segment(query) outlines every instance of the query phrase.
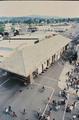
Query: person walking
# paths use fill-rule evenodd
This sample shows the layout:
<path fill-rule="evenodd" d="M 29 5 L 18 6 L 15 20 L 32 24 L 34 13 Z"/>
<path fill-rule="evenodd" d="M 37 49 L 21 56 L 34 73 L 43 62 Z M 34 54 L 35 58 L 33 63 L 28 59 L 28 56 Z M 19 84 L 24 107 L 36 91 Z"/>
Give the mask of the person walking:
<path fill-rule="evenodd" d="M 73 106 L 74 109 L 76 106 L 76 101 L 74 101 Z"/>
<path fill-rule="evenodd" d="M 25 108 L 24 107 L 23 114 L 27 113 L 26 112 Z"/>
<path fill-rule="evenodd" d="M 13 113 L 13 117 L 17 117 L 16 113 L 14 111 Z"/>
<path fill-rule="evenodd" d="M 66 87 L 67 85 L 67 89 L 69 89 L 69 86 L 67 82 Z"/>
<path fill-rule="evenodd" d="M 76 91 L 76 95 L 78 92 L 78 88 Z"/>
<path fill-rule="evenodd" d="M 11 112 L 12 112 L 12 110 L 11 106 L 8 106 L 8 111 Z"/>

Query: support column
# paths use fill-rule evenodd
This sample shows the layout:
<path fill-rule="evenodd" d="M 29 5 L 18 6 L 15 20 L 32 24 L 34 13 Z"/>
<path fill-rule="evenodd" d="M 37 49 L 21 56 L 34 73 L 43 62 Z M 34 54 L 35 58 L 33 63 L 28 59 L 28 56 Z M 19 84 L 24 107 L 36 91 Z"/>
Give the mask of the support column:
<path fill-rule="evenodd" d="M 31 73 L 30 76 L 30 84 L 34 83 L 33 75 Z"/>

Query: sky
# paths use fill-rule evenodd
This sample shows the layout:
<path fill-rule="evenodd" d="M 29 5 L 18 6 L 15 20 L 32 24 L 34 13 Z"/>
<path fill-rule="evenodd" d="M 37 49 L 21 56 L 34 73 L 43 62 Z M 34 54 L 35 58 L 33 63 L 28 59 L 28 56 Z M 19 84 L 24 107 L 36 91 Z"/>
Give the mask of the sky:
<path fill-rule="evenodd" d="M 0 16 L 21 16 L 36 15 L 49 16 L 53 16 L 68 17 L 79 17 L 79 1 L 1 1 L 0 4 Z"/>

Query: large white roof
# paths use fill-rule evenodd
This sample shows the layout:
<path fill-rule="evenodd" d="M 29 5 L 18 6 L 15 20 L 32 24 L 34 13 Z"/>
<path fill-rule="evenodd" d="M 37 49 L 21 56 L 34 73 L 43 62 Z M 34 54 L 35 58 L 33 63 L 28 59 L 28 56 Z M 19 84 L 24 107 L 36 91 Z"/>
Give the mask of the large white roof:
<path fill-rule="evenodd" d="M 25 75 L 27 76 L 28 75 L 34 70 L 47 59 L 52 55 L 54 55 L 56 53 L 71 41 L 71 40 L 60 35 L 54 35 L 56 36 L 52 36 L 52 37 L 48 39 L 47 37 L 46 39 L 41 41 L 38 43 L 31 46 L 28 46 L 24 43 L 26 42 L 15 40 L 12 44 L 12 40 L 11 43 L 8 43 L 8 41 L 1 41 L 0 43 L 0 47 L 7 47 L 12 49 L 13 50 L 8 50 L 6 51 L 6 48 L 5 50 L 6 52 L 10 53 L 10 55 L 3 57 L 5 58 L 1 65 L 3 68 L 18 74 Z M 17 46 L 18 44 L 18 48 Z M 1 54 L 1 50 L 0 52 Z"/>

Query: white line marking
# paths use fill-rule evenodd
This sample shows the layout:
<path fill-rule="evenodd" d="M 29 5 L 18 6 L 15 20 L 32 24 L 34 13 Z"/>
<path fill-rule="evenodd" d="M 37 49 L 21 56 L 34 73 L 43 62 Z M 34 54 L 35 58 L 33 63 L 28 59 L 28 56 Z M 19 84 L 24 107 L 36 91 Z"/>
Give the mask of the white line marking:
<path fill-rule="evenodd" d="M 11 79 L 8 79 L 1 84 L 0 83 L 0 87 L 10 80 Z"/>
<path fill-rule="evenodd" d="M 54 93 L 54 89 L 51 94 L 48 102 L 42 114 L 42 118 L 43 117 L 46 111 L 49 104 Z"/>
<path fill-rule="evenodd" d="M 69 99 L 69 95 L 65 106 L 65 110 L 64 111 L 62 120 L 66 119 L 65 118 L 66 110 L 68 103 Z"/>

